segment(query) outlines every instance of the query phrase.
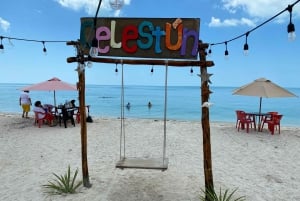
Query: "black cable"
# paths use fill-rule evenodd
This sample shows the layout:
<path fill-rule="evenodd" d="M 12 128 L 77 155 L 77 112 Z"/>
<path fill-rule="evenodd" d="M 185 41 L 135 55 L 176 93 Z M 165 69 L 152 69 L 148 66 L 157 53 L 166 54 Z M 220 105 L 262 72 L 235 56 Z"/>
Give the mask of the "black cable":
<path fill-rule="evenodd" d="M 226 41 L 227 43 L 238 39 L 242 37 L 247 35 L 248 33 L 248 35 L 255 30 L 259 28 L 267 23 L 271 21 L 275 18 L 277 17 L 286 11 L 291 7 L 292 7 L 298 3 L 300 2 L 300 0 L 298 0 L 292 4 L 288 5 L 288 7 L 278 13 L 269 19 L 260 24 L 252 29 L 244 33 L 233 38 L 232 39 L 221 42 L 213 43 L 209 43 L 211 46 L 216 45 L 224 44 Z"/>

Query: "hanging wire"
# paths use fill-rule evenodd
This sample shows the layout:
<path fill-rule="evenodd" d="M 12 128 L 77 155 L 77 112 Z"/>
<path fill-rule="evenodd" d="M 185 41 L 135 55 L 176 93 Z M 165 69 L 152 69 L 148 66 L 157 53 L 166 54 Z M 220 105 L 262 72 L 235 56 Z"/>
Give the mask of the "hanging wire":
<path fill-rule="evenodd" d="M 226 40 L 228 43 L 232 41 L 236 40 L 244 36 L 248 33 L 248 34 L 252 32 L 261 27 L 267 23 L 271 21 L 283 13 L 290 10 L 295 5 L 299 3 L 300 1 L 300 0 L 298 0 L 293 3 L 289 5 L 288 6 L 288 7 L 284 9 L 275 15 L 257 26 L 250 30 L 242 34 L 232 38 L 228 40 Z M 30 42 L 42 42 L 44 41 L 46 43 L 65 43 L 71 40 L 41 40 L 31 39 L 21 38 L 6 36 L 0 36 L 2 41 L 2 39 L 15 40 Z M 223 42 L 219 42 L 209 43 L 210 47 L 208 52 L 209 56 L 212 52 L 212 46 L 223 44 L 226 42 L 224 40 Z M 97 9 L 96 14 L 94 20 L 94 25 L 97 18 L 98 14 L 102 0 L 100 0 Z M 0 45 L 0 50 L 3 50 L 4 48 L 3 43 L 2 46 Z M 292 27 L 289 23 L 290 28 L 292 28 Z M 1 49 L 1 47 L 3 47 L 3 49 Z"/>
<path fill-rule="evenodd" d="M 271 21 L 283 13 L 287 11 L 295 5 L 300 2 L 300 0 L 295 1 L 293 4 L 288 5 L 288 7 L 284 9 L 272 17 L 262 23 L 250 30 L 244 33 L 233 38 L 222 42 L 211 43 L 208 45 L 213 46 L 223 44 L 228 43 L 232 41 L 236 40 L 244 36 L 248 33 L 248 35 L 252 32 L 261 27 L 267 23 Z"/>

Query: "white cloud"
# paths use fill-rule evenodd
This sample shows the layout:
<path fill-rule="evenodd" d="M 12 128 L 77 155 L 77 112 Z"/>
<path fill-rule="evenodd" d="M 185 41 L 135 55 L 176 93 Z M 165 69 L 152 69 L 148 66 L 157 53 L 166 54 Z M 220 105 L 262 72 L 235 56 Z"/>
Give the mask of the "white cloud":
<path fill-rule="evenodd" d="M 294 3 L 295 0 L 257 0 L 253 1 L 247 0 L 221 0 L 222 8 L 228 12 L 228 13 L 237 15 L 242 16 L 247 16 L 247 18 L 243 17 L 239 19 L 235 18 L 227 19 L 221 19 L 213 17 L 212 16 L 211 21 L 209 24 L 210 27 L 221 27 L 236 26 L 245 25 L 250 27 L 254 27 L 256 23 L 254 22 L 262 22 L 272 17 L 286 8 L 290 4 Z M 278 16 L 273 20 L 278 23 L 287 22 L 289 16 L 287 10 L 286 12 Z M 300 5 L 293 6 L 293 17 L 294 19 L 300 16 Z"/>
<path fill-rule="evenodd" d="M 98 6 L 99 0 L 54 0 L 57 2 L 62 6 L 77 11 L 82 9 L 89 15 L 95 15 L 96 11 Z M 100 10 L 101 10 L 106 13 L 106 12 L 110 12 L 112 11 L 115 13 L 112 15 L 116 16 L 120 15 L 120 11 L 118 10 L 114 11 L 111 7 L 110 5 L 110 1 L 115 1 L 113 0 L 102 0 Z M 129 5 L 131 1 L 132 0 L 118 0 L 124 2 L 124 5 Z"/>
<path fill-rule="evenodd" d="M 290 4 L 294 3 L 296 1 L 294 0 L 254 0 L 226 0 L 222 0 L 223 5 L 224 9 L 225 9 L 231 13 L 235 13 L 241 10 L 247 14 L 251 17 L 258 18 L 264 18 L 262 19 L 270 18 L 284 9 Z M 295 12 L 299 13 L 300 9 L 298 5 L 297 6 L 296 5 L 297 9 L 295 7 Z M 286 15 L 281 15 L 283 16 L 279 16 L 280 18 L 288 16 Z"/>
<path fill-rule="evenodd" d="M 8 31 L 8 30 L 10 27 L 10 23 L 2 18 L 0 16 L 0 28 L 4 30 L 4 31 Z"/>
<path fill-rule="evenodd" d="M 245 25 L 250 27 L 254 27 L 255 25 L 255 23 L 249 19 L 245 18 L 237 19 L 226 19 L 223 21 L 222 21 L 218 18 L 212 17 L 210 22 L 209 25 L 211 27 L 221 27 L 238 26 Z"/>

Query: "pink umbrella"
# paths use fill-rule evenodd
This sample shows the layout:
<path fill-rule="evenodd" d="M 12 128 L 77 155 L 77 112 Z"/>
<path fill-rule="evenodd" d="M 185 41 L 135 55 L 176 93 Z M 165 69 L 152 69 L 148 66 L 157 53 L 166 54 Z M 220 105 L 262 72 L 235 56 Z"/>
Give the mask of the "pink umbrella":
<path fill-rule="evenodd" d="M 54 106 L 56 106 L 56 100 L 55 91 L 60 90 L 77 90 L 76 86 L 62 81 L 58 78 L 54 77 L 53 78 L 43 82 L 28 86 L 21 89 L 21 90 L 25 91 L 24 90 L 32 91 L 36 90 L 47 91 L 54 91 Z"/>

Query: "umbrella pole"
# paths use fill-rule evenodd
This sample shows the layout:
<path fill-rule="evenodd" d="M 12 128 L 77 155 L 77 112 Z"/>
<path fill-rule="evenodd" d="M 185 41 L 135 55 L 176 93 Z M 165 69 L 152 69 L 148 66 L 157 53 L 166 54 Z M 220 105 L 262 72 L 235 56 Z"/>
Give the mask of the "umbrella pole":
<path fill-rule="evenodd" d="M 56 93 L 54 89 L 54 107 L 56 107 Z"/>
<path fill-rule="evenodd" d="M 261 107 L 262 101 L 262 97 L 260 97 L 259 111 L 259 118 L 258 127 L 258 131 L 261 131 L 261 126 L 262 116 L 260 115 L 261 113 Z"/>

